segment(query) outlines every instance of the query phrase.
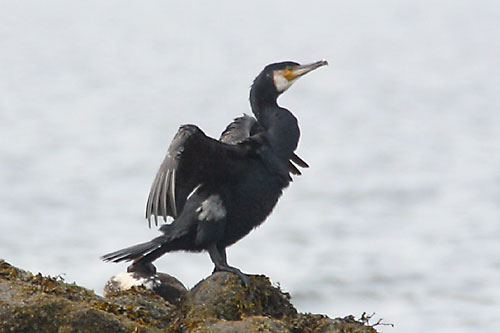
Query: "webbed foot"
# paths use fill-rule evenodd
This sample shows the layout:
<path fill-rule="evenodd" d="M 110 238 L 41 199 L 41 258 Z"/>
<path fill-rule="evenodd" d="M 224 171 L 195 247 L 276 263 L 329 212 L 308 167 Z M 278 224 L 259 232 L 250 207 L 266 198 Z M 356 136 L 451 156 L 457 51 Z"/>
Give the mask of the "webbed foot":
<path fill-rule="evenodd" d="M 226 272 L 230 272 L 237 275 L 241 280 L 244 286 L 246 287 L 249 285 L 250 281 L 249 276 L 242 272 L 237 268 L 230 266 L 222 267 L 218 266 L 220 267 L 215 267 L 213 273 L 218 272 L 224 271 Z"/>

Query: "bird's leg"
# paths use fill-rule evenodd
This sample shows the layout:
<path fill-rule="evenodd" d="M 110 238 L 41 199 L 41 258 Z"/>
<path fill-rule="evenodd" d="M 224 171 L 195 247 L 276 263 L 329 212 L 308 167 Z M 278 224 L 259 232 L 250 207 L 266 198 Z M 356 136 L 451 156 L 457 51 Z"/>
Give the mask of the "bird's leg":
<path fill-rule="evenodd" d="M 215 266 L 214 272 L 218 271 L 222 271 L 231 272 L 237 275 L 242 281 L 245 286 L 249 284 L 249 280 L 248 276 L 243 273 L 237 268 L 230 266 L 227 264 L 225 248 L 219 248 L 215 244 L 208 247 L 208 251 L 211 259 Z"/>
<path fill-rule="evenodd" d="M 223 264 L 223 265 L 228 266 L 229 266 L 227 263 L 227 258 L 225 248 L 223 247 L 216 246 L 216 250 L 218 257 L 219 260 L 217 260 Z M 220 271 L 220 270 L 216 264 L 213 271 L 213 273 Z M 211 254 L 211 258 L 215 265 L 215 261 Z M 209 252 L 210 254 L 210 251 Z"/>
<path fill-rule="evenodd" d="M 224 263 L 228 266 L 227 261 L 226 249 L 225 247 L 221 247 L 217 246 L 217 249 Z"/>
<path fill-rule="evenodd" d="M 222 247 L 216 246 L 216 249 L 220 257 L 222 263 L 229 267 L 228 263 L 227 262 L 227 258 L 226 251 L 225 247 Z M 218 266 L 215 266 L 213 272 L 214 273 L 218 271 L 221 271 L 216 267 Z"/>

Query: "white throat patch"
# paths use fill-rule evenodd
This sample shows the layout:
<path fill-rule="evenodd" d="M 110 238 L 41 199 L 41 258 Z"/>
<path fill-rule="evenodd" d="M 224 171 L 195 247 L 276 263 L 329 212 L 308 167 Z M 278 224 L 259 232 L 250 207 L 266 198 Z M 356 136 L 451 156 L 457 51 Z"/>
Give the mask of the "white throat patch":
<path fill-rule="evenodd" d="M 276 87 L 277 91 L 281 93 L 285 91 L 293 84 L 295 80 L 290 81 L 284 76 L 284 72 L 279 70 L 273 72 L 273 79 L 275 87 Z"/>
<path fill-rule="evenodd" d="M 226 210 L 221 199 L 219 195 L 210 195 L 207 199 L 203 201 L 196 211 L 199 212 L 198 219 L 202 221 L 204 220 L 208 221 L 213 220 L 220 220 L 226 216 Z"/>

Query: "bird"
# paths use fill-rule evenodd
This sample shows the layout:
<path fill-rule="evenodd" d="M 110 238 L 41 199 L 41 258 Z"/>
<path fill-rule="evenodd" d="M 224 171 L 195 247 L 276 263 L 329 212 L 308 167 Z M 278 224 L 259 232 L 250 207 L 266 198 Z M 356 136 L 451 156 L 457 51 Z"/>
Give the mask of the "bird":
<path fill-rule="evenodd" d="M 254 117 L 245 114 L 236 118 L 225 129 L 218 140 L 207 136 L 198 126 L 190 124 L 180 126 L 170 145 L 151 187 L 146 206 L 146 217 L 151 228 L 152 218 L 156 226 L 160 217 L 167 223 L 167 216 L 173 217 L 173 221 L 162 225 L 159 230 L 162 234 L 154 239 L 104 255 L 100 259 L 110 262 L 133 261 L 127 271 L 156 272 L 153 262 L 166 253 L 176 251 L 203 252 L 207 251 L 214 265 L 214 272 L 222 271 L 235 273 L 245 285 L 250 281 L 248 275 L 227 263 L 226 248 L 241 239 L 266 220 L 273 210 L 284 190 L 292 180 L 291 174 L 300 175 L 298 167 L 307 168 L 308 164 L 295 153 L 300 135 L 297 118 L 288 110 L 278 105 L 277 98 L 302 76 L 329 63 L 325 59 L 304 65 L 291 61 L 278 62 L 267 65 L 254 80 L 250 90 L 249 100 Z"/>

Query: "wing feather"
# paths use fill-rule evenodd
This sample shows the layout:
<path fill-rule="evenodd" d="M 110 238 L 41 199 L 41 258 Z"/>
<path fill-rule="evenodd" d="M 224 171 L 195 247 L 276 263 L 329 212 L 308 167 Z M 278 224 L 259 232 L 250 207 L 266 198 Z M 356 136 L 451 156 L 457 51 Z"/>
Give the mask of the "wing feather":
<path fill-rule="evenodd" d="M 175 178 L 176 173 L 176 169 L 173 169 L 171 173 L 171 176 L 169 181 L 170 185 L 170 190 L 169 194 L 170 202 L 172 209 L 173 216 L 176 217 L 178 216 L 176 205 L 175 187 L 176 177 Z"/>
<path fill-rule="evenodd" d="M 297 155 L 294 152 L 290 160 L 299 166 L 303 168 L 308 168 L 309 166 L 308 164 Z"/>
<path fill-rule="evenodd" d="M 258 125 L 257 120 L 253 117 L 252 117 L 245 114 L 242 116 L 234 119 L 226 128 L 222 133 L 219 141 L 230 144 L 236 144 L 251 136 L 256 129 Z"/>
<path fill-rule="evenodd" d="M 302 175 L 302 174 L 298 168 L 290 161 L 289 160 L 288 165 L 289 169 L 289 172 L 295 175 Z"/>
<path fill-rule="evenodd" d="M 168 181 L 168 177 L 164 177 L 162 183 L 162 190 L 160 196 L 160 209 L 161 215 L 166 223 L 167 209 L 167 197 Z"/>
<path fill-rule="evenodd" d="M 163 173 L 159 172 L 158 172 L 154 180 L 149 193 L 146 208 L 146 217 L 148 221 L 149 227 L 151 227 L 151 215 L 152 215 L 154 199 L 157 185 Z M 155 220 L 156 221 L 156 225 L 157 225 L 157 221 Z"/>
<path fill-rule="evenodd" d="M 176 218 L 183 208 L 188 196 L 197 185 L 209 182 L 222 176 L 226 177 L 232 175 L 234 164 L 230 161 L 237 160 L 244 161 L 240 158 L 247 153 L 243 146 L 225 143 L 208 137 L 196 125 L 183 125 L 179 129 L 168 149 L 166 156 L 159 169 L 151 187 L 146 206 L 146 217 L 151 227 L 152 216 L 157 226 L 159 217 L 163 217 L 164 221 L 169 216 Z"/>
<path fill-rule="evenodd" d="M 154 217 L 154 222 L 158 226 L 158 218 L 162 217 L 166 221 L 168 215 L 175 219 L 182 210 L 189 195 L 196 187 L 222 177 L 227 177 L 236 172 L 234 161 L 238 160 L 244 163 L 243 157 L 255 156 L 261 145 L 265 144 L 265 135 L 262 128 L 254 117 L 243 115 L 228 125 L 221 135 L 220 140 L 216 140 L 207 136 L 196 125 L 185 125 L 181 126 L 171 142 L 166 155 L 151 186 L 146 206 L 146 217 L 151 228 L 151 218 Z M 293 163 L 300 167 L 308 167 L 307 163 L 293 153 L 288 165 L 288 170 L 291 174 L 300 175 L 300 171 Z"/>

